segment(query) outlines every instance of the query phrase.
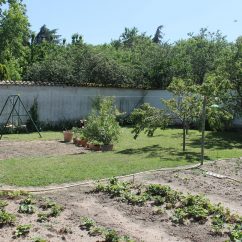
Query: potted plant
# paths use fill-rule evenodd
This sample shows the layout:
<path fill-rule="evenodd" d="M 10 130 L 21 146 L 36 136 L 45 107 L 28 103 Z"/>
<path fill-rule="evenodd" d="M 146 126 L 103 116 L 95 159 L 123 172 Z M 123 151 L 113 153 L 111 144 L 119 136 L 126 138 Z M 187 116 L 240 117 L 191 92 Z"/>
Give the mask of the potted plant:
<path fill-rule="evenodd" d="M 120 128 L 119 124 L 116 120 L 116 110 L 113 104 L 113 98 L 105 98 L 103 99 L 99 99 L 99 105 L 97 105 L 97 107 L 93 109 L 90 115 L 88 116 L 86 124 L 83 130 L 83 132 L 85 136 L 91 142 L 91 147 L 89 143 L 89 148 L 92 149 L 93 147 L 92 145 L 100 145 L 100 149 L 103 151 L 108 151 L 113 149 L 113 143 L 117 141 L 120 133 Z"/>
<path fill-rule="evenodd" d="M 73 137 L 73 132 L 69 130 L 65 130 L 67 131 L 63 131 L 64 138 L 64 142 L 71 142 Z"/>
<path fill-rule="evenodd" d="M 84 135 L 83 130 L 83 128 L 81 128 L 73 127 L 72 129 L 74 136 L 73 141 L 77 146 L 81 146 L 86 147 L 87 145 L 87 140 Z"/>

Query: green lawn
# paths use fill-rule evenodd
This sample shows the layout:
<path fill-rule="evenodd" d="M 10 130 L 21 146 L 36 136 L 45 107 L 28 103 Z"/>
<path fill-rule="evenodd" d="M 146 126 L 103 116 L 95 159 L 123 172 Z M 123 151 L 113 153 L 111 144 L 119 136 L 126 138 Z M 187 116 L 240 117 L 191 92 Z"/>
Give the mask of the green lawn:
<path fill-rule="evenodd" d="M 90 179 L 96 179 L 113 176 L 129 174 L 135 172 L 166 167 L 172 167 L 198 163 L 200 158 L 200 133 L 197 131 L 190 131 L 188 140 L 187 151 L 183 154 L 181 145 L 182 139 L 181 130 L 175 129 L 160 130 L 156 131 L 154 137 L 149 138 L 142 134 L 137 140 L 132 139 L 131 130 L 123 127 L 120 142 L 116 145 L 114 151 L 105 153 L 91 152 L 87 154 L 73 155 L 62 155 L 50 157 L 20 158 L 0 161 L 0 183 L 5 184 L 21 186 L 38 186 L 59 183 L 72 182 Z M 205 158 L 210 161 L 219 158 L 242 157 L 242 134 L 238 132 L 228 132 L 222 133 L 206 132 L 206 143 Z M 37 133 L 32 134 L 10 135 L 3 136 L 3 140 L 28 140 L 39 139 Z M 43 139 L 62 139 L 62 132 L 43 132 Z"/>

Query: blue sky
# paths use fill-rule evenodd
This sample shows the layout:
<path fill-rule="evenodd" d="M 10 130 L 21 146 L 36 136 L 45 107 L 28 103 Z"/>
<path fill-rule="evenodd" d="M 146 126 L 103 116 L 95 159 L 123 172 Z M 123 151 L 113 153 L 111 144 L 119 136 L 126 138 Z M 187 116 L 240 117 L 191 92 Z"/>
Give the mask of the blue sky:
<path fill-rule="evenodd" d="M 97 44 L 108 43 L 113 39 L 117 39 L 124 30 L 125 27 L 137 27 L 140 32 L 145 32 L 149 35 L 153 35 L 158 25 L 164 25 L 165 39 L 173 42 L 182 38 L 186 38 L 188 32 L 193 32 L 197 33 L 201 27 L 206 27 L 211 31 L 215 31 L 219 29 L 225 35 L 229 41 L 233 41 L 240 35 L 242 35 L 242 0 L 23 0 L 27 7 L 27 13 L 33 30 L 37 32 L 42 25 L 46 24 L 49 29 L 58 29 L 58 34 L 60 34 L 69 41 L 73 33 L 77 33 L 82 34 L 86 43 Z"/>

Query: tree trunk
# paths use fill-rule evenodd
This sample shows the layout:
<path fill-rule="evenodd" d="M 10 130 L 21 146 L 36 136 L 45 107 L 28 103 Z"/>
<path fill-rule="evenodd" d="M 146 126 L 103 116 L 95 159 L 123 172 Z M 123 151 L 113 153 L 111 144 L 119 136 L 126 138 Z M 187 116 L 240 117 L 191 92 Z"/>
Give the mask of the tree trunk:
<path fill-rule="evenodd" d="M 189 126 L 190 125 L 186 124 L 186 135 L 189 135 Z"/>
<path fill-rule="evenodd" d="M 183 151 L 185 151 L 186 147 L 186 124 L 184 120 L 183 125 Z"/>

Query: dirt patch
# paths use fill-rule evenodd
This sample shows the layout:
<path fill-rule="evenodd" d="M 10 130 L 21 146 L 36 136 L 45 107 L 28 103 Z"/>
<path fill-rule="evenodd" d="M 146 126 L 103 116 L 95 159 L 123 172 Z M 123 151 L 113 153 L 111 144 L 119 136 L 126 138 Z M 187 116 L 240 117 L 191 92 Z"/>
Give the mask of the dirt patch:
<path fill-rule="evenodd" d="M 155 183 L 166 184 L 177 190 L 189 193 L 204 194 L 212 201 L 216 203 L 220 202 L 231 209 L 232 211 L 240 213 L 242 216 L 242 183 L 238 182 L 228 179 L 223 178 L 221 179 L 208 175 L 203 171 L 199 169 L 191 169 L 193 170 L 177 171 L 167 171 L 159 172 L 147 175 L 137 176 L 136 181 L 146 183 Z M 233 159 L 229 160 L 222 160 L 218 161 L 214 164 L 205 164 L 202 169 L 209 171 L 234 178 L 234 179 L 242 181 L 242 159 Z"/>
<path fill-rule="evenodd" d="M 1 139 L 0 144 L 0 160 L 3 160 L 18 157 L 31 157 L 46 156 L 50 155 L 71 154 L 78 154 L 88 152 L 84 148 L 75 146 L 71 143 L 65 143 L 61 141 L 38 141 L 40 140 L 34 141 L 2 141 Z"/>
<path fill-rule="evenodd" d="M 50 222 L 42 223 L 36 223 L 37 217 L 36 213 L 32 215 L 26 215 L 18 214 L 17 212 L 19 200 L 10 202 L 6 209 L 18 215 L 17 220 L 17 224 L 32 224 L 32 228 L 30 234 L 25 238 L 17 241 L 31 241 L 31 238 L 39 236 L 50 241 L 103 241 L 103 239 L 98 237 L 91 237 L 87 232 L 80 229 L 80 216 L 86 216 L 95 220 L 98 225 L 114 229 L 121 235 L 127 235 L 136 241 L 155 242 L 177 241 L 210 242 L 222 242 L 229 238 L 227 235 L 221 236 L 216 236 L 211 233 L 211 228 L 207 223 L 201 224 L 192 222 L 186 225 L 174 225 L 169 218 L 170 216 L 169 212 L 165 212 L 162 216 L 153 214 L 153 207 L 148 203 L 141 207 L 129 205 L 115 199 L 111 199 L 103 194 L 90 193 L 94 186 L 89 185 L 87 186 L 79 186 L 36 195 L 39 199 L 44 196 L 50 198 L 65 207 L 65 209 L 58 218 L 51 218 Z M 202 171 L 198 169 L 178 171 L 164 171 L 148 174 L 137 175 L 133 178 L 136 184 L 146 184 L 153 183 L 166 184 L 174 189 L 195 194 L 205 194 L 212 202 L 216 203 L 220 202 L 226 207 L 242 215 L 242 184 L 228 179 L 220 179 L 207 175 Z M 215 165 L 209 164 L 204 165 L 202 169 L 233 177 L 236 179 L 241 179 L 242 158 L 215 162 Z M 17 240 L 10 240 L 15 227 L 4 227 L 0 229 L 0 241 L 15 241 Z M 63 228 L 68 228 L 71 233 L 62 234 Z"/>

